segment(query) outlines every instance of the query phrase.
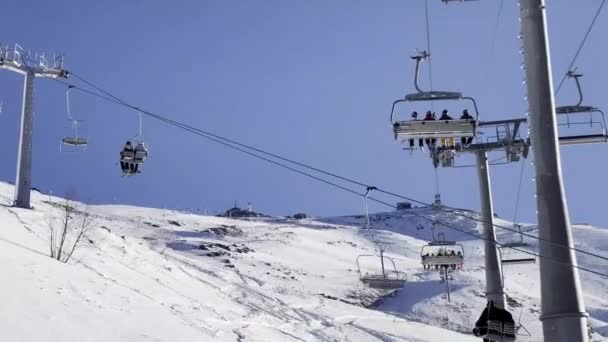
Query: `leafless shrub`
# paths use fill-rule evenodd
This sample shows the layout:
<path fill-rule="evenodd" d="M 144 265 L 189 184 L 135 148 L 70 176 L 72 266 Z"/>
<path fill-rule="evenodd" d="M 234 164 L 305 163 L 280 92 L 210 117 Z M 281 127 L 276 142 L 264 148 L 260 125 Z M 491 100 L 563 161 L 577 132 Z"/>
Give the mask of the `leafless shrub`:
<path fill-rule="evenodd" d="M 58 209 L 58 213 L 50 217 L 49 221 L 50 239 L 50 256 L 60 262 L 67 263 L 70 259 L 75 251 L 82 243 L 88 232 L 94 228 L 94 217 L 87 211 L 86 207 L 73 200 L 75 197 L 72 193 L 68 193 L 65 200 L 59 203 L 53 201 L 52 205 Z"/>

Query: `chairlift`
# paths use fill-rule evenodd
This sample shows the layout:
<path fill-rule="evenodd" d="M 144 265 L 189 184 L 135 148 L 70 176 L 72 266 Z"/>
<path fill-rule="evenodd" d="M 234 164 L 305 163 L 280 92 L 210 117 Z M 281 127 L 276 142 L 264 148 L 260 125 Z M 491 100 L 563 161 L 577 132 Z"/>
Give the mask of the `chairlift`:
<path fill-rule="evenodd" d="M 370 288 L 385 290 L 394 290 L 403 288 L 406 281 L 406 275 L 397 271 L 395 263 L 393 259 L 384 255 L 384 251 L 380 249 L 380 255 L 361 255 L 357 256 L 356 260 L 358 271 L 360 276 L 359 280 L 365 285 Z M 364 273 L 362 272 L 360 260 L 363 258 L 374 259 L 380 257 L 381 267 L 381 273 Z M 388 270 L 386 268 L 388 262 L 392 265 L 392 269 Z"/>
<path fill-rule="evenodd" d="M 516 340 L 517 328 L 511 314 L 507 310 L 496 307 L 492 301 L 490 301 L 482 313 L 473 330 L 475 336 L 495 342 L 512 342 Z"/>
<path fill-rule="evenodd" d="M 464 249 L 462 245 L 457 243 L 454 241 L 447 241 L 436 241 L 430 242 L 422 247 L 421 252 L 421 261 L 425 269 L 433 270 L 435 266 L 439 269 L 452 267 L 454 269 L 459 269 L 463 266 L 464 256 Z"/>
<path fill-rule="evenodd" d="M 123 173 L 123 176 L 132 176 L 141 172 L 139 169 L 140 165 L 144 163 L 148 156 L 148 148 L 143 139 L 142 118 L 142 113 L 138 111 L 139 125 L 139 130 L 137 135 L 132 140 L 127 142 L 120 154 L 121 158 L 120 159 L 121 169 Z"/>
<path fill-rule="evenodd" d="M 464 249 L 462 245 L 454 241 L 448 241 L 445 237 L 445 233 L 441 232 L 436 235 L 436 229 L 437 223 L 433 223 L 432 228 L 432 241 L 422 247 L 421 252 L 421 261 L 425 269 L 433 270 L 435 265 L 439 270 L 451 267 L 454 269 L 458 269 L 462 267 L 464 258 Z M 438 193 L 435 198 L 440 200 Z"/>
<path fill-rule="evenodd" d="M 558 115 L 558 128 L 571 128 L 586 127 L 584 134 L 580 134 L 564 136 L 560 136 L 559 139 L 561 145 L 604 143 L 608 142 L 608 136 L 606 130 L 606 119 L 603 111 L 593 106 L 582 105 L 583 99 L 583 94 L 579 79 L 583 75 L 571 70 L 566 74 L 568 78 L 574 78 L 578 93 L 578 102 L 574 105 L 561 106 L 556 108 L 556 112 Z"/>
<path fill-rule="evenodd" d="M 403 288 L 406 281 L 406 274 L 397 271 L 396 265 L 393 259 L 384 255 L 384 251 L 379 242 L 376 240 L 371 231 L 369 215 L 368 200 L 369 193 L 378 188 L 368 186 L 364 197 L 365 217 L 365 227 L 372 241 L 379 249 L 379 255 L 361 255 L 357 256 L 356 261 L 360 281 L 369 288 L 385 290 L 394 290 Z M 364 273 L 362 272 L 360 260 L 363 258 L 374 259 L 379 257 L 381 266 L 381 273 Z M 386 267 L 388 261 L 392 266 L 392 270 L 387 270 Z"/>
<path fill-rule="evenodd" d="M 419 86 L 418 81 L 419 77 L 420 63 L 430 56 L 425 50 L 421 53 L 412 57 L 416 62 L 414 85 L 416 90 L 415 93 L 405 95 L 404 99 L 399 99 L 393 102 L 390 119 L 395 139 L 403 141 L 411 139 L 463 138 L 473 138 L 476 134 L 476 128 L 479 116 L 476 101 L 471 97 L 464 97 L 461 92 L 441 91 L 423 91 Z M 475 114 L 469 119 L 435 120 L 421 120 L 415 117 L 411 120 L 397 120 L 395 117 L 395 110 L 398 104 L 407 103 L 441 101 L 443 100 L 470 101 Z"/>
<path fill-rule="evenodd" d="M 86 150 L 88 143 L 88 139 L 84 137 L 79 136 L 79 132 L 78 128 L 81 121 L 74 118 L 71 112 L 70 99 L 69 95 L 74 86 L 70 85 L 66 91 L 66 104 L 68 120 L 70 120 L 72 125 L 73 135 L 67 136 L 62 139 L 60 146 L 60 151 L 65 152 L 76 152 L 79 150 Z"/>
<path fill-rule="evenodd" d="M 514 241 L 502 244 L 499 248 L 500 257 L 503 265 L 528 264 L 532 264 L 536 263 L 536 257 L 531 255 L 533 253 L 526 253 L 525 249 L 526 250 L 532 247 L 529 243 L 524 242 L 522 228 L 521 224 L 516 223 L 513 227 L 518 229 L 520 238 L 519 237 L 519 241 Z"/>

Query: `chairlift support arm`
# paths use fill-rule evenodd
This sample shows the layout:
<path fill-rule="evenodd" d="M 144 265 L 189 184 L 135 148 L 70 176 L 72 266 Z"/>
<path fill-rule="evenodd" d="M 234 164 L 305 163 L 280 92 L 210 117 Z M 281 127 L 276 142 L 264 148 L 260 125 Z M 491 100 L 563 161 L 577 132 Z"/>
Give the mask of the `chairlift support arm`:
<path fill-rule="evenodd" d="M 582 74 L 578 74 L 571 70 L 569 70 L 566 75 L 570 78 L 574 78 L 576 85 L 579 97 L 578 103 L 575 106 L 577 107 L 581 105 L 583 101 L 583 94 L 579 79 L 579 78 L 583 76 Z"/>
<path fill-rule="evenodd" d="M 425 92 L 420 89 L 418 82 L 419 78 L 419 75 L 420 63 L 430 56 L 426 51 L 422 51 L 419 55 L 410 57 L 416 61 L 415 71 L 414 84 L 415 88 L 418 93 L 423 93 Z"/>
<path fill-rule="evenodd" d="M 143 134 L 143 121 L 142 112 L 140 111 L 137 112 L 138 118 L 138 134 L 134 139 L 135 141 L 139 141 L 142 140 Z"/>
<path fill-rule="evenodd" d="M 71 114 L 70 97 L 69 95 L 71 91 L 74 87 L 73 85 L 69 85 L 67 88 L 66 93 L 66 105 L 68 117 L 71 121 L 75 121 Z"/>

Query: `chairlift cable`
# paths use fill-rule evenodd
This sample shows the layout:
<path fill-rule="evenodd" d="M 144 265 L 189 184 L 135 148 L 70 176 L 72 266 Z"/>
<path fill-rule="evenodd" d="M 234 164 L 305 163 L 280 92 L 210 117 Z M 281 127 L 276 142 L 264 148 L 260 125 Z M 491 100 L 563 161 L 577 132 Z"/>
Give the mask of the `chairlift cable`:
<path fill-rule="evenodd" d="M 599 16 L 607 0 L 603 0 L 596 12 L 577 50 L 572 60 L 567 69 L 569 72 L 574 65 L 584 46 Z M 555 95 L 557 95 L 562 87 L 564 83 L 567 78 L 567 73 L 565 73 L 560 82 L 556 90 L 555 91 Z"/>
<path fill-rule="evenodd" d="M 330 185 L 338 185 L 336 184 L 285 165 L 260 156 L 245 150 L 243 148 L 249 149 L 266 155 L 275 158 L 324 174 L 364 187 L 368 187 L 369 185 L 329 172 L 258 149 L 187 125 L 141 109 L 129 104 L 76 75 L 73 75 L 79 79 L 111 97 L 112 98 L 104 97 L 97 93 L 76 86 L 74 87 L 86 93 L 129 108 L 139 110 L 143 113 L 164 122 L 187 130 L 194 134 L 198 135 L 253 156 L 275 164 L 306 176 L 310 176 L 315 179 Z M 562 245 L 527 233 L 523 233 L 523 235 L 549 244 L 568 249 L 608 261 L 607 257 L 576 248 Z M 430 206 L 430 204 L 385 190 L 377 188 L 377 191 L 388 195 L 407 200 L 427 206 Z M 460 213 L 444 207 L 439 207 L 439 209 L 470 220 L 484 223 L 484 220 Z M 521 234 L 521 232 L 512 228 L 495 224 L 494 227 Z M 337 186 L 342 189 L 363 197 L 363 194 L 339 185 Z M 370 197 L 370 199 L 385 205 L 393 206 L 385 202 L 379 201 Z M 53 78 L 50 79 L 67 85 L 66 82 Z M 231 145 L 232 144 L 242 147 L 241 149 Z"/>
<path fill-rule="evenodd" d="M 440 193 L 439 179 L 438 174 L 437 168 L 433 168 L 434 170 L 434 175 L 435 189 L 435 193 L 438 194 Z"/>
<path fill-rule="evenodd" d="M 432 223 L 440 224 L 446 227 L 451 229 L 473 237 L 477 239 L 490 242 L 494 245 L 498 247 L 505 247 L 527 254 L 537 257 L 542 258 L 555 263 L 561 264 L 604 277 L 608 278 L 608 273 L 604 273 L 588 268 L 566 262 L 561 261 L 551 257 L 545 256 L 532 252 L 515 247 L 511 247 L 507 246 L 503 243 L 498 242 L 490 240 L 482 236 L 451 225 L 447 223 L 439 221 L 433 218 L 428 217 L 424 215 L 415 213 L 416 212 L 410 212 L 411 216 L 415 216 L 428 221 Z M 389 206 L 394 207 L 393 205 L 370 198 L 370 199 L 375 201 Z"/>
<path fill-rule="evenodd" d="M 88 94 L 113 103 L 137 110 L 146 115 L 166 123 L 185 130 L 199 136 L 226 146 L 268 162 L 295 172 L 324 183 L 341 189 L 359 196 L 364 196 L 364 194 L 343 186 L 305 172 L 252 152 L 253 151 L 296 165 L 357 185 L 364 187 L 368 187 L 369 185 L 326 171 L 247 145 L 167 118 L 163 116 L 142 109 L 128 103 L 72 73 L 70 74 L 92 87 L 106 95 L 106 97 L 96 92 L 76 86 L 74 88 Z M 523 235 L 549 244 L 568 249 L 587 255 L 608 261 L 608 257 L 603 256 L 574 247 L 565 246 L 524 232 Z M 376 191 L 387 195 L 406 200 L 423 205 L 430 206 L 430 204 L 408 197 L 391 192 L 377 187 Z M 482 219 L 467 215 L 445 207 L 439 207 L 438 209 L 473 221 L 484 222 Z M 509 227 L 494 224 L 495 227 L 520 234 L 520 231 L 514 229 Z M 395 208 L 395 206 L 386 202 L 370 197 L 370 200 Z M 51 78 L 52 80 L 69 86 L 70 84 L 59 79 Z M 432 222 L 437 222 L 423 215 L 419 215 L 423 218 Z"/>
<path fill-rule="evenodd" d="M 141 110 L 141 112 L 166 123 L 182 129 L 204 138 L 234 149 L 257 158 L 287 169 L 351 193 L 362 197 L 366 195 L 356 191 L 313 175 L 278 162 L 216 138 L 211 137 L 190 126 L 168 119 L 162 116 Z M 411 212 L 412 215 L 433 223 L 440 224 L 446 227 L 481 240 L 488 241 L 497 246 L 505 246 L 502 243 L 490 240 L 482 236 L 467 231 L 462 229 L 415 212 Z M 561 261 L 556 259 L 513 247 L 508 247 L 510 248 L 536 257 L 543 258 L 553 262 L 562 264 L 604 277 L 608 278 L 608 275 L 591 269 Z M 74 88 L 102 99 L 134 109 L 138 109 L 137 108 L 119 99 L 114 96 L 106 97 L 94 92 L 78 87 L 74 86 Z M 383 201 L 369 196 L 368 199 L 392 208 L 396 209 L 395 205 Z M 55 79 L 54 80 L 65 84 L 65 82 Z M 589 252 L 579 251 L 583 253 L 589 254 Z M 380 191 L 386 193 L 386 191 Z"/>
<path fill-rule="evenodd" d="M 427 48 L 427 52 L 429 56 L 428 58 L 429 80 L 430 90 L 433 91 L 434 89 L 433 87 L 432 68 L 431 43 L 430 30 L 430 20 L 429 15 L 428 0 L 425 0 L 425 6 L 426 28 L 426 36 Z M 433 103 L 430 104 L 433 105 Z"/>
<path fill-rule="evenodd" d="M 495 58 L 496 42 L 501 21 L 503 9 L 504 0 L 500 0 L 499 3 L 494 25 L 491 37 L 489 57 L 486 66 L 484 74 L 484 81 L 487 82 L 489 78 L 491 68 L 494 63 Z"/>
<path fill-rule="evenodd" d="M 515 224 L 517 224 L 518 216 L 518 212 L 519 206 L 520 196 L 522 185 L 523 176 L 525 164 L 522 160 L 519 178 L 519 182 L 517 190 L 514 213 L 513 221 L 511 221 Z"/>
<path fill-rule="evenodd" d="M 490 52 L 490 61 L 494 61 L 495 54 L 496 42 L 500 25 L 501 21 L 504 2 L 504 0 L 500 0 L 495 22 L 492 33 Z"/>

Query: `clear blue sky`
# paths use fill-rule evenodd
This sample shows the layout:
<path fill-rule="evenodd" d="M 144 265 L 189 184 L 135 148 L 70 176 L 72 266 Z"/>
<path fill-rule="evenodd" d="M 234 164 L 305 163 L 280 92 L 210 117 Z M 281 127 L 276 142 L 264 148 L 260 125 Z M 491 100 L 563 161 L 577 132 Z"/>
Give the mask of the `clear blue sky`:
<path fill-rule="evenodd" d="M 408 56 L 425 47 L 424 1 L 299 0 L 181 1 L 172 4 L 165 1 L 5 1 L 0 15 L 3 31 L 0 41 L 14 43 L 36 50 L 65 52 L 67 68 L 139 106 L 252 145 L 429 202 L 434 195 L 433 170 L 427 154 L 410 157 L 392 138 L 388 118 L 391 101 L 412 90 L 413 65 Z M 256 210 L 273 214 L 290 214 L 302 211 L 325 216 L 362 212 L 361 200 L 351 195 L 198 138 L 150 119 L 144 119 L 144 133 L 151 155 L 140 176 L 122 179 L 116 162 L 122 144 L 137 133 L 136 113 L 73 91 L 73 113 L 85 121 L 84 127 L 92 144 L 86 154 L 59 153 L 59 140 L 69 132 L 65 112 L 64 87 L 50 80 L 37 81 L 33 184 L 61 194 L 69 187 L 77 189 L 82 200 L 98 203 L 122 203 L 161 207 L 225 209 L 236 199 L 243 205 L 252 201 Z M 518 10 L 515 1 L 504 1 L 493 54 L 491 48 L 499 1 L 483 1 L 447 5 L 435 0 L 430 2 L 434 84 L 437 89 L 458 90 L 477 99 L 484 120 L 521 116 L 525 111 L 523 75 L 519 69 Z M 563 171 L 572 221 L 608 226 L 608 211 L 604 210 L 608 145 L 562 148 Z M 561 0 L 549 3 L 549 24 L 555 80 L 560 80 L 600 0 L 573 2 Z M 22 84 L 22 76 L 0 71 L 0 96 L 5 106 L 0 118 L 0 179 L 14 181 Z M 604 46 L 608 22 L 603 13 L 577 64 L 584 73 L 585 98 L 589 104 L 606 108 Z M 439 169 L 441 192 L 446 204 L 477 209 L 479 204 L 475 169 Z M 493 167 L 493 189 L 497 214 L 510 218 L 513 214 L 520 165 Z M 527 164 L 523 185 L 520 217 L 529 222 L 536 221 L 532 168 Z M 574 88 L 568 83 L 557 98 L 563 104 L 574 99 Z M 386 209 L 373 205 L 372 210 Z"/>

